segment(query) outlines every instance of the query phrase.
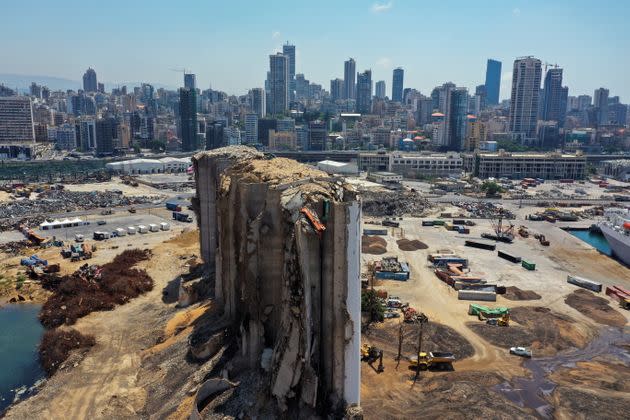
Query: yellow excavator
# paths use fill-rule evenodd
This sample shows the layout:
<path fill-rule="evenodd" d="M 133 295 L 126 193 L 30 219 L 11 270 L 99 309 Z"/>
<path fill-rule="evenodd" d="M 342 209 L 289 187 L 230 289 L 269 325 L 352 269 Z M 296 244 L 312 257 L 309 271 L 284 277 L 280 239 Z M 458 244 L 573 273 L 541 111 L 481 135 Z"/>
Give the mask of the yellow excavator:
<path fill-rule="evenodd" d="M 367 344 L 363 344 L 360 349 L 361 355 L 361 360 L 368 363 L 373 369 L 375 367 L 371 365 L 377 360 L 379 361 L 379 365 L 375 369 L 378 374 L 384 371 L 383 360 L 383 351 L 374 346 L 371 346 Z"/>
<path fill-rule="evenodd" d="M 501 326 L 508 327 L 510 322 L 510 318 L 509 313 L 505 313 L 507 314 L 503 314 L 500 318 L 488 318 L 486 321 L 487 324 L 492 325 L 496 325 Z"/>

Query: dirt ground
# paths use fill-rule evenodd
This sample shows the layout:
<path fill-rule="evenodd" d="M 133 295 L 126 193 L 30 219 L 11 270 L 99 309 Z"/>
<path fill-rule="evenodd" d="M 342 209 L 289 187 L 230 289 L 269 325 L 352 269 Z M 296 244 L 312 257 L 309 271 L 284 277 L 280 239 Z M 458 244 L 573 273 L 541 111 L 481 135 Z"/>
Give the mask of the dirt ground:
<path fill-rule="evenodd" d="M 557 419 L 566 420 L 581 419 L 579 420 L 594 419 L 607 419 L 614 420 L 627 418 L 630 407 L 630 398 L 627 393 L 614 392 L 597 390 L 590 390 L 586 388 L 575 387 L 559 386 L 553 394 L 553 404 L 555 407 L 554 417 Z"/>
<path fill-rule="evenodd" d="M 77 361 L 73 367 L 60 371 L 50 379 L 38 394 L 14 406 L 7 412 L 6 417 L 18 419 L 31 418 L 35 412 L 39 418 L 137 418 L 145 406 L 147 398 L 147 386 L 139 384 L 138 377 L 143 358 L 149 349 L 157 344 L 158 338 L 162 340 L 172 331 L 184 326 L 188 321 L 194 318 L 194 313 L 177 317 L 165 330 L 168 321 L 180 311 L 173 304 L 167 305 L 162 302 L 162 290 L 180 274 L 187 271 L 186 262 L 193 255 L 199 255 L 198 231 L 189 231 L 173 239 L 152 246 L 153 258 L 138 265 L 149 273 L 155 281 L 155 289 L 109 312 L 95 312 L 78 320 L 74 327 L 81 333 L 95 336 L 96 344 L 81 361 Z M 158 383 L 161 379 L 161 372 L 155 371 L 151 380 Z M 105 259 L 107 253 L 111 258 L 118 252 L 104 253 L 98 259 Z"/>
<path fill-rule="evenodd" d="M 506 299 L 514 301 L 529 300 L 540 300 L 541 296 L 537 293 L 531 290 L 522 290 L 515 286 L 510 286 L 506 288 L 506 293 L 502 296 Z"/>
<path fill-rule="evenodd" d="M 555 354 L 559 351 L 574 347 L 584 347 L 592 336 L 592 332 L 578 327 L 574 320 L 567 316 L 556 313 L 545 307 L 517 307 L 510 310 L 510 316 L 511 322 L 509 327 L 492 326 L 480 321 L 472 322 L 466 324 L 477 334 L 494 345 L 505 348 L 516 346 L 524 346 L 531 347 L 537 356 L 549 356 Z"/>
<path fill-rule="evenodd" d="M 611 307 L 608 299 L 602 298 L 587 290 L 579 289 L 565 297 L 565 303 L 598 323 L 606 325 L 622 327 L 627 323 L 625 317 L 619 312 Z"/>

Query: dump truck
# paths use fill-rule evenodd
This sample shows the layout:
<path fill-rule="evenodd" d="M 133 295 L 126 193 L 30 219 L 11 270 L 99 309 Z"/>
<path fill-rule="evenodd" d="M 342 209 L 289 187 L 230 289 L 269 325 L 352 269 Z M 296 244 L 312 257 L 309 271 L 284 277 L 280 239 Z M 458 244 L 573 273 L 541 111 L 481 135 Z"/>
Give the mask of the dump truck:
<path fill-rule="evenodd" d="M 172 216 L 174 220 L 182 222 L 191 223 L 193 220 L 191 216 L 189 214 L 181 212 L 174 212 L 173 211 Z"/>
<path fill-rule="evenodd" d="M 409 368 L 413 370 L 419 369 L 422 370 L 432 369 L 439 370 L 453 370 L 452 364 L 456 359 L 453 353 L 447 352 L 436 352 L 438 351 L 426 353 L 421 351 L 420 355 L 419 362 L 417 356 L 411 357 L 409 359 Z"/>

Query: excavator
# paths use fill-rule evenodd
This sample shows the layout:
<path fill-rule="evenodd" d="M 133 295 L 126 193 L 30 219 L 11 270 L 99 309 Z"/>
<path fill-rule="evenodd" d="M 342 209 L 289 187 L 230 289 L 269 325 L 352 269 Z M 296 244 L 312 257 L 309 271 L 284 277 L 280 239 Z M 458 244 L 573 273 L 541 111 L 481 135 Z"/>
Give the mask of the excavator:
<path fill-rule="evenodd" d="M 505 314 L 499 318 L 488 318 L 485 322 L 489 325 L 496 325 L 501 326 L 508 327 L 510 322 L 510 318 L 509 313 Z"/>
<path fill-rule="evenodd" d="M 373 364 L 377 359 L 379 362 L 378 367 L 375 369 L 377 373 L 381 373 L 384 371 L 383 360 L 383 351 L 375 346 L 371 346 L 367 344 L 363 344 L 360 349 L 361 355 L 361 360 L 367 362 L 370 367 L 374 368 Z"/>

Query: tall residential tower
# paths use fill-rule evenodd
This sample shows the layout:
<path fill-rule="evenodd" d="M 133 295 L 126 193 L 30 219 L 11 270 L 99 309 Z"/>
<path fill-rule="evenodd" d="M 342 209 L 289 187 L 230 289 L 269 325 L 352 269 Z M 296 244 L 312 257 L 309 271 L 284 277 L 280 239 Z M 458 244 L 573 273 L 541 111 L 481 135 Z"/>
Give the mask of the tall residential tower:
<path fill-rule="evenodd" d="M 532 138 L 535 136 L 540 96 L 540 90 L 542 69 L 540 60 L 530 56 L 516 59 L 514 62 L 512 82 L 511 98 L 509 118 L 509 131 L 527 138 Z"/>

